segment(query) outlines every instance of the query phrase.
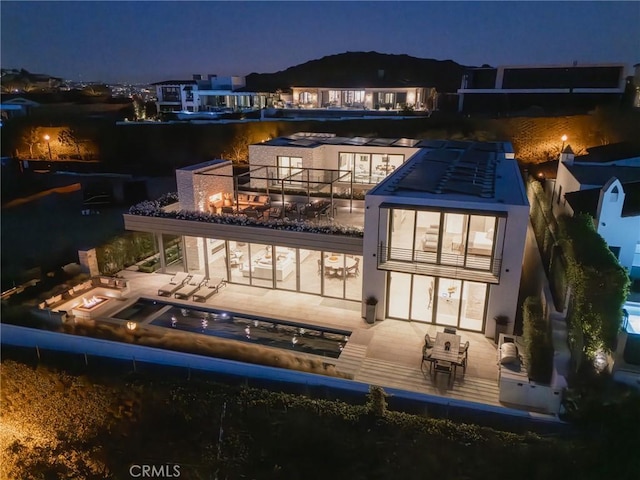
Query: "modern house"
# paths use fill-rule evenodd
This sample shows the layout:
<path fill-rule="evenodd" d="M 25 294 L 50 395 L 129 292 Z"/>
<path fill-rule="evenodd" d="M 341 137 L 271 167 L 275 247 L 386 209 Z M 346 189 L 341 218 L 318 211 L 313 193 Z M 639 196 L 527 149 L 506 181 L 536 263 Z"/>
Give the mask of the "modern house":
<path fill-rule="evenodd" d="M 374 296 L 378 299 L 377 319 L 391 318 L 453 327 L 494 336 L 494 316 L 515 317 L 529 209 L 521 175 L 509 144 L 398 139 L 341 138 L 330 135 L 297 134 L 250 146 L 248 183 L 233 175 L 231 161 L 216 160 L 177 170 L 178 200 L 170 205 L 135 208 L 124 216 L 126 230 L 152 232 L 160 248 L 160 268 L 162 272 L 185 271 L 261 289 L 284 290 L 292 294 L 314 294 L 332 301 L 350 302 L 364 314 L 363 298 Z M 367 191 L 364 201 L 356 199 L 358 180 L 361 191 Z"/>
<path fill-rule="evenodd" d="M 436 94 L 435 88 L 412 86 L 339 86 L 328 87 L 306 86 L 292 86 L 292 107 L 317 109 L 322 108 L 341 108 L 364 110 L 400 110 L 406 107 L 418 110 L 434 110 Z"/>
<path fill-rule="evenodd" d="M 470 68 L 463 76 L 460 89 L 458 89 L 458 112 L 477 113 L 504 114 L 521 111 L 534 107 L 541 108 L 548 113 L 570 109 L 591 109 L 600 104 L 620 101 L 625 90 L 625 64 L 581 64 L 575 63 L 564 65 L 528 65 Z"/>
<path fill-rule="evenodd" d="M 244 77 L 237 76 L 221 77 L 214 75 L 206 76 L 195 74 L 193 80 L 169 80 L 151 84 L 156 87 L 157 105 L 158 112 L 205 112 L 234 111 L 246 109 L 256 109 L 265 108 L 268 94 L 244 91 L 245 84 Z"/>
<path fill-rule="evenodd" d="M 640 148 L 622 143 L 589 148 L 586 155 L 575 156 L 568 146 L 561 155 L 552 195 L 553 210 L 556 215 L 564 213 L 571 215 L 578 213 L 587 213 L 593 217 L 596 230 L 605 240 L 622 265 L 626 268 L 632 278 L 640 278 Z"/>

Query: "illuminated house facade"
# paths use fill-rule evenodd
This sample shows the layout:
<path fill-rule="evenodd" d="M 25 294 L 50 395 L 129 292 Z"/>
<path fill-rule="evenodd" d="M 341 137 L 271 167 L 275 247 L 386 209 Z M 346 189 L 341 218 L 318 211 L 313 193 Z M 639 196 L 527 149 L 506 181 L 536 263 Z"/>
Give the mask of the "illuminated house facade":
<path fill-rule="evenodd" d="M 434 110 L 436 93 L 434 88 L 412 86 L 408 87 L 315 87 L 294 86 L 292 90 L 292 100 L 293 106 L 304 108 L 344 108 L 374 110 L 398 110 L 407 106 L 419 110 Z"/>
<path fill-rule="evenodd" d="M 225 77 L 219 77 L 215 75 L 209 75 L 204 80 L 201 75 L 194 75 L 194 80 L 171 80 L 153 83 L 156 89 L 157 107 L 158 112 L 212 112 L 224 110 L 255 109 L 265 108 L 268 95 L 260 93 L 244 91 L 245 84 L 244 77 L 235 76 Z"/>
<path fill-rule="evenodd" d="M 391 318 L 452 326 L 493 336 L 495 315 L 515 317 L 529 209 L 522 180 L 510 144 L 396 139 L 341 138 L 328 135 L 294 135 L 250 146 L 251 181 L 241 189 L 229 161 L 217 160 L 177 170 L 178 203 L 167 206 L 162 214 L 133 212 L 124 216 L 126 230 L 153 232 L 163 253 L 169 243 L 180 248 L 183 260 L 173 265 L 161 254 L 161 271 L 183 270 L 223 279 L 236 284 L 308 294 L 356 302 L 364 310 L 363 299 L 372 295 L 379 299 L 378 319 Z M 367 180 L 365 201 L 346 197 L 357 188 L 353 183 L 360 160 L 375 170 L 374 155 L 403 156 L 384 177 Z M 326 220 L 313 216 L 284 221 L 286 206 L 297 203 L 308 210 L 318 202 L 330 205 Z M 344 163 L 354 154 L 357 163 Z M 286 164 L 291 158 L 300 159 L 300 163 Z M 357 155 L 369 155 L 368 160 L 358 159 Z M 323 171 L 324 179 L 313 177 Z M 252 217 L 257 209 L 261 218 Z"/>

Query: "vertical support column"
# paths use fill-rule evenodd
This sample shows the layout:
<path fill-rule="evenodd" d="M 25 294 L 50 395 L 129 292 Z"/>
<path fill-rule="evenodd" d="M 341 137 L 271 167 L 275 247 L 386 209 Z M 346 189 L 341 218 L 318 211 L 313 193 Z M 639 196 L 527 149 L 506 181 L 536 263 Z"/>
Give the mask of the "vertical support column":
<path fill-rule="evenodd" d="M 163 237 L 162 233 L 155 233 L 156 236 L 159 254 L 160 266 L 160 270 L 162 273 L 166 273 L 166 264 L 165 251 Z"/>
<path fill-rule="evenodd" d="M 209 254 L 207 244 L 208 243 L 206 238 L 202 237 L 202 250 L 204 265 L 205 276 L 206 278 L 210 278 L 209 266 Z"/>

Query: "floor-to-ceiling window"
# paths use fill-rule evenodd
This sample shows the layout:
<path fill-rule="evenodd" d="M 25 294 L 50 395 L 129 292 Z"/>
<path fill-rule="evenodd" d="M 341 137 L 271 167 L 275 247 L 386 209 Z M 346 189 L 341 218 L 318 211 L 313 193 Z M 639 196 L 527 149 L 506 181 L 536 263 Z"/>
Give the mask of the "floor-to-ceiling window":
<path fill-rule="evenodd" d="M 482 332 L 488 291 L 488 286 L 482 283 L 446 278 L 405 273 L 391 271 L 389 275 L 387 302 L 387 316 L 392 318 L 432 323 L 437 325 L 452 326 L 463 329 Z"/>
<path fill-rule="evenodd" d="M 341 152 L 339 155 L 339 170 L 342 172 L 353 171 L 354 175 L 354 182 L 359 183 L 363 183 L 374 184 L 379 182 L 403 164 L 404 160 L 404 155 L 398 154 L 377 154 L 363 153 Z"/>
<path fill-rule="evenodd" d="M 162 242 L 164 249 L 164 251 L 160 253 L 164 255 L 166 273 L 184 272 L 183 255 L 183 240 L 181 236 L 162 234 Z"/>

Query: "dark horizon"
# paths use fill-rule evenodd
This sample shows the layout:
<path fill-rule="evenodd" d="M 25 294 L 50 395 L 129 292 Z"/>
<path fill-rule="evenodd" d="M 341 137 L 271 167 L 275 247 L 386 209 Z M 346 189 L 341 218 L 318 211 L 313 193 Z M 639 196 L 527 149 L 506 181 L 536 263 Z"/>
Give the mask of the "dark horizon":
<path fill-rule="evenodd" d="M 375 52 L 454 61 L 467 66 L 493 65 L 596 63 L 624 63 L 628 69 L 640 60 L 637 49 L 640 44 L 640 5 L 635 2 L 255 2 L 28 2 L 3 1 L 2 6 L 2 67 L 23 69 L 76 81 L 149 83 L 174 78 L 191 78 L 191 74 L 246 75 L 253 73 L 274 73 L 321 57 L 347 52 Z"/>

